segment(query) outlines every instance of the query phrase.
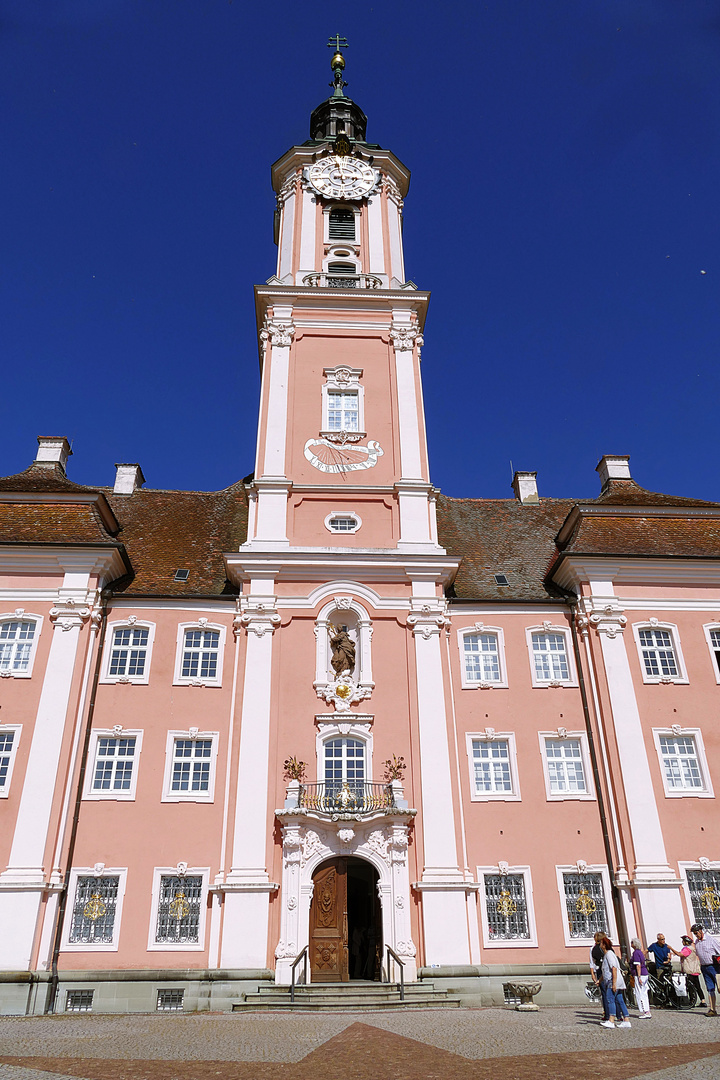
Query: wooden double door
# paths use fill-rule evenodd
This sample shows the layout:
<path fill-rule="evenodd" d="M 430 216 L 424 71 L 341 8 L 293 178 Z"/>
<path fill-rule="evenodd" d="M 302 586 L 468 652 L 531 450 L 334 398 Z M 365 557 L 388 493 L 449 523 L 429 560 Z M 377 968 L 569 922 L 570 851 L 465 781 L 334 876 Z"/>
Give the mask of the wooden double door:
<path fill-rule="evenodd" d="M 345 982 L 351 979 L 379 979 L 382 954 L 382 934 L 381 907 L 377 891 L 378 875 L 372 865 L 361 859 L 339 857 L 321 865 L 313 876 L 314 887 L 310 913 L 310 956 L 311 982 Z"/>

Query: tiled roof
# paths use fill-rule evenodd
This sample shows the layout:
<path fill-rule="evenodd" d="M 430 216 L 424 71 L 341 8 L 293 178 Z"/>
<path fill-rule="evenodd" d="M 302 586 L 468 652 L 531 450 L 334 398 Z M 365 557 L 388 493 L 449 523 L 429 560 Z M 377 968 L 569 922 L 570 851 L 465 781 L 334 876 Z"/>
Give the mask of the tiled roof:
<path fill-rule="evenodd" d="M 452 555 L 462 559 L 452 590 L 457 598 L 475 598 L 489 600 L 540 601 L 558 597 L 560 593 L 544 582 L 547 569 L 556 552 L 555 537 L 566 516 L 575 504 L 574 500 L 546 499 L 535 505 L 523 505 L 514 499 L 494 500 L 450 498 L 440 495 L 437 504 L 439 542 Z M 495 574 L 506 574 L 509 584 L 501 586 L 495 582 Z"/>
<path fill-rule="evenodd" d="M 141 489 L 130 495 L 108 495 L 108 500 L 122 526 L 117 538 L 125 544 L 135 575 L 122 590 L 125 595 L 144 594 L 183 595 L 218 595 L 237 591 L 227 583 L 222 553 L 237 550 L 247 535 L 247 500 L 244 485 L 240 482 L 224 490 L 211 493 Z M 177 568 L 191 571 L 186 582 L 173 581 Z"/>
<path fill-rule="evenodd" d="M 720 504 L 696 499 L 669 495 L 653 492 L 641 487 L 633 480 L 610 480 L 596 500 L 591 500 L 594 504 L 615 505 L 660 506 L 683 507 L 712 507 L 720 510 Z"/>
<path fill-rule="evenodd" d="M 704 518 L 642 516 L 641 511 L 638 516 L 607 517 L 603 516 L 581 517 L 579 526 L 564 552 L 571 553 L 666 557 L 720 558 L 720 517 Z"/>
<path fill-rule="evenodd" d="M 0 543 L 23 543 L 34 542 L 58 544 L 97 543 L 105 544 L 113 540 L 103 526 L 103 522 L 94 505 L 90 503 L 75 504 L 71 503 L 0 503 Z"/>
<path fill-rule="evenodd" d="M 46 465 L 42 466 L 34 464 L 22 472 L 0 479 L 0 492 L 48 492 L 53 491 L 69 493 L 92 493 L 102 489 L 76 484 L 69 480 L 58 466 Z"/>

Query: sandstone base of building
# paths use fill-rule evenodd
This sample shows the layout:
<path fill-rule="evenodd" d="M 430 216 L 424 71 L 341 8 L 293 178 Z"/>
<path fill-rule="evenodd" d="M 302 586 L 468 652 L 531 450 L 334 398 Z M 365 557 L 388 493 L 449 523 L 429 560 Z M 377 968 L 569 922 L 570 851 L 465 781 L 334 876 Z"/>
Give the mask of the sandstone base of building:
<path fill-rule="evenodd" d="M 242 995 L 257 992 L 261 986 L 274 982 L 273 971 L 265 969 L 230 969 L 226 970 L 60 971 L 55 1012 L 67 1012 L 68 991 L 93 990 L 92 1014 L 157 1012 L 159 991 L 183 990 L 182 1012 L 231 1012 L 233 1001 L 237 1002 Z M 420 968 L 418 978 L 432 981 L 435 987 L 461 997 L 464 1007 L 501 1006 L 505 1004 L 503 983 L 510 981 L 541 981 L 542 989 L 535 999 L 540 1006 L 587 1004 L 584 989 L 590 977 L 585 965 L 512 965 L 448 966 Z M 2 972 L 0 976 L 0 1015 L 41 1015 L 45 1012 L 50 978 L 47 972 Z"/>

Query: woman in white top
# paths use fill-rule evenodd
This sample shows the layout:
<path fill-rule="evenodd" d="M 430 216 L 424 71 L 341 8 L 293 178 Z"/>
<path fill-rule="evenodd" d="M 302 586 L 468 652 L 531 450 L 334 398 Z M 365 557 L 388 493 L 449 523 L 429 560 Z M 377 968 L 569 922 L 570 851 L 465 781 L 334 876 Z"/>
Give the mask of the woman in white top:
<path fill-rule="evenodd" d="M 617 1027 L 622 1028 L 631 1028 L 628 1016 L 628 1011 L 623 994 L 625 984 L 621 970 L 611 942 L 606 936 L 599 941 L 604 954 L 601 972 L 601 983 L 607 1006 L 608 1019 L 601 1021 L 601 1026 L 614 1029 L 617 1014 L 620 1018 Z"/>

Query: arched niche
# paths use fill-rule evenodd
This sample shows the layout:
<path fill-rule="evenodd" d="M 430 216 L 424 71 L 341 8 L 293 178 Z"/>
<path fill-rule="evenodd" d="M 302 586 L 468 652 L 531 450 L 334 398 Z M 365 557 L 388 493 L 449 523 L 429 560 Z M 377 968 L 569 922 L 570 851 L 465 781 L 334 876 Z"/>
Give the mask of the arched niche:
<path fill-rule="evenodd" d="M 328 700 L 337 681 L 332 665 L 332 655 L 331 640 L 334 628 L 345 628 L 356 649 L 355 667 L 353 672 L 347 672 L 358 692 L 356 700 L 369 697 L 373 689 L 371 649 L 372 633 L 372 622 L 366 609 L 352 597 L 337 596 L 323 606 L 315 622 L 316 650 L 316 672 L 314 684 L 318 697 Z"/>

